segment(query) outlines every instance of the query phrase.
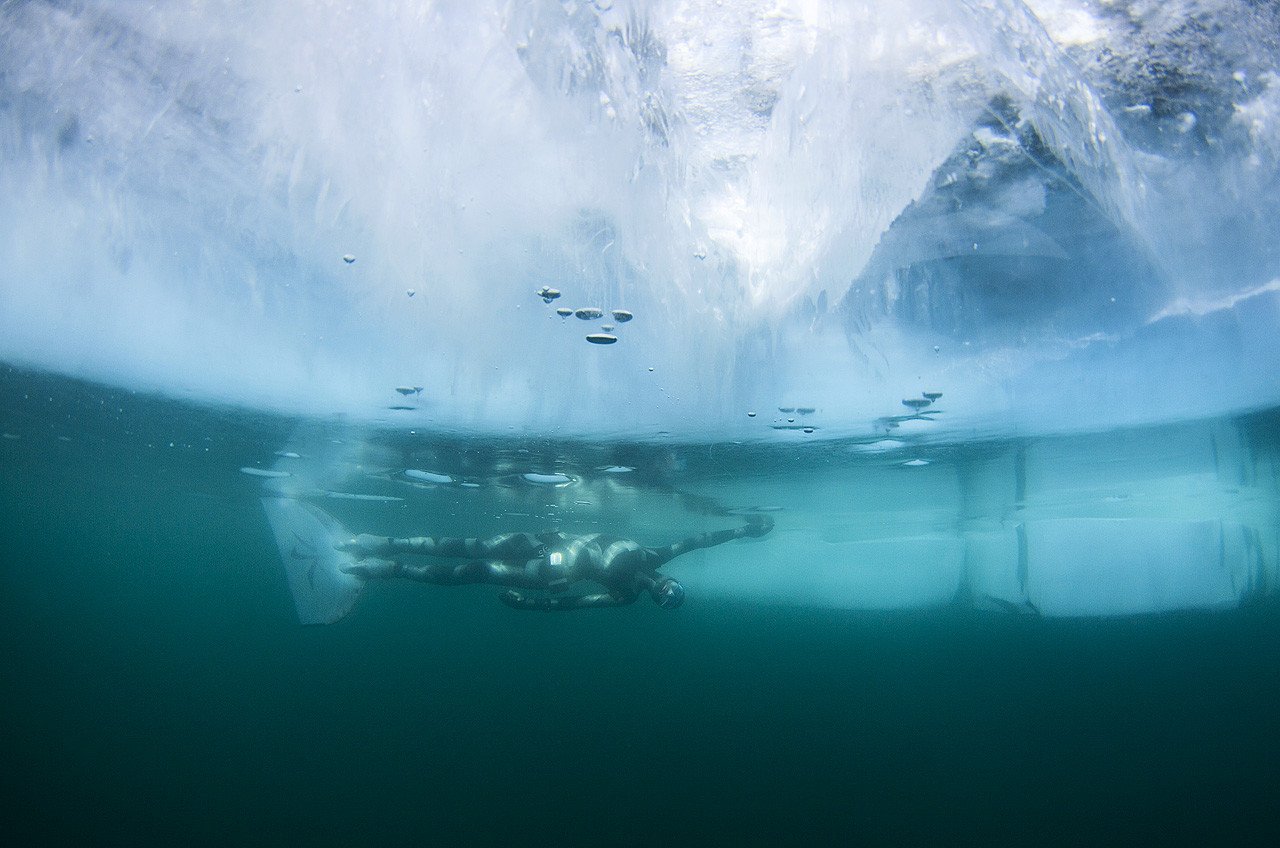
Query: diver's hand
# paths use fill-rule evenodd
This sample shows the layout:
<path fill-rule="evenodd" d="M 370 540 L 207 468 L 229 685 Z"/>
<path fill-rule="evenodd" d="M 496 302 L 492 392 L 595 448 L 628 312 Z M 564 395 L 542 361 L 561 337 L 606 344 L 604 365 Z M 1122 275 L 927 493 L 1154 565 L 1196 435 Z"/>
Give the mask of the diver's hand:
<path fill-rule="evenodd" d="M 751 537 L 762 537 L 773 529 L 774 525 L 773 519 L 770 516 L 765 515 L 761 516 L 752 516 L 744 529 L 746 536 Z"/>

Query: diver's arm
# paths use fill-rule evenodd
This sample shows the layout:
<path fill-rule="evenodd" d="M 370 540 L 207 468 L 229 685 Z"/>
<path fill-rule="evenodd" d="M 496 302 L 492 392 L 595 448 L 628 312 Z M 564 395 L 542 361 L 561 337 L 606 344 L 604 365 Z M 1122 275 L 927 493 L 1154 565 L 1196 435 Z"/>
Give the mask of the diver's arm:
<path fill-rule="evenodd" d="M 621 597 L 606 593 L 579 596 L 529 597 L 513 590 L 506 590 L 498 596 L 504 604 L 515 609 L 549 611 L 568 611 L 587 608 L 626 606 L 634 601 L 635 597 Z"/>
<path fill-rule="evenodd" d="M 763 536 L 773 528 L 773 520 L 766 515 L 760 519 L 752 521 L 745 526 L 733 529 L 700 534 L 664 547 L 648 549 L 657 558 L 658 566 L 676 557 L 693 550 L 713 547 L 737 539 Z"/>

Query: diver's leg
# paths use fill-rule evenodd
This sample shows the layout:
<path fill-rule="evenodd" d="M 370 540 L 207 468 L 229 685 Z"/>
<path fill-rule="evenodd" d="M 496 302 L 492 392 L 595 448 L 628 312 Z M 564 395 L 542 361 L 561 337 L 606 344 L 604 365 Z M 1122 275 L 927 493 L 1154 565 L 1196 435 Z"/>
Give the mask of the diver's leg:
<path fill-rule="evenodd" d="M 541 558 L 547 555 L 547 539 L 528 533 L 510 533 L 495 536 L 477 542 L 476 549 L 479 553 L 478 558 L 523 563 L 528 560 Z"/>
<path fill-rule="evenodd" d="M 400 578 L 438 585 L 492 584 L 531 589 L 544 588 L 543 581 L 538 578 L 535 569 L 503 562 L 474 560 L 459 564 L 433 562 L 421 564 L 374 558 L 369 558 L 345 568 L 346 572 L 365 579 L 383 579 Z"/>
<path fill-rule="evenodd" d="M 545 555 L 545 545 L 538 537 L 527 533 L 510 533 L 483 539 L 455 537 L 419 537 L 401 538 L 363 534 L 336 546 L 341 550 L 347 551 L 358 557 L 372 556 L 383 557 L 399 554 L 416 554 L 445 558 L 464 558 L 474 560 L 492 560 L 523 561 Z"/>

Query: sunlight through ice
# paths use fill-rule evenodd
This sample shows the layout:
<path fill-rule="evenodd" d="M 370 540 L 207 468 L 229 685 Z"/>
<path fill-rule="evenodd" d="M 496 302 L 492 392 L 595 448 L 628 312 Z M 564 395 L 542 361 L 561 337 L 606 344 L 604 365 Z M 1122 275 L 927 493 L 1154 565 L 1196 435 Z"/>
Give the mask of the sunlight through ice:
<path fill-rule="evenodd" d="M 823 411 L 813 437 L 868 436 L 922 391 L 945 392 L 946 410 L 924 424 L 930 436 L 1090 429 L 1256 409 L 1280 399 L 1280 349 L 1274 345 L 1280 259 L 1271 247 L 1280 208 L 1280 64 L 1274 39 L 1280 12 L 1266 4 L 1190 2 L 1179 7 L 1214 23 L 1212 40 L 1169 23 L 1154 4 L 1040 0 L 909 0 L 899 3 L 765 2 L 380 4 L 339 8 L 306 0 L 149 6 L 95 2 L 5 4 L 0 21 L 0 358 L 174 396 L 431 430 L 687 439 L 790 437 L 748 414 L 796 398 Z M 553 300 L 618 325 L 568 327 Z M 1163 89 L 1156 67 L 1179 67 L 1177 103 Z M 424 387 L 411 406 L 386 397 L 390 386 Z"/>

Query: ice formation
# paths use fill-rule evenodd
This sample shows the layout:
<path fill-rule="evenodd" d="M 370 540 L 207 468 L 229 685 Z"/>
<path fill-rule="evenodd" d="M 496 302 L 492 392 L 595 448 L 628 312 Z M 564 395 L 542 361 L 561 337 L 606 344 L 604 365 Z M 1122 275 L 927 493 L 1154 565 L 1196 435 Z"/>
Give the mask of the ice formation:
<path fill-rule="evenodd" d="M 169 394 L 375 421 L 386 416 L 386 390 L 410 380 L 425 387 L 420 407 L 395 410 L 414 426 L 473 431 L 769 439 L 773 431 L 743 413 L 795 399 L 822 409 L 824 437 L 866 432 L 913 393 L 945 390 L 949 411 L 932 423 L 937 434 L 1088 429 L 1272 406 L 1280 397 L 1280 348 L 1274 344 L 1280 276 L 1280 10 L 1244 0 L 1119 0 L 907 0 L 891 3 L 714 0 L 325 4 L 311 0 L 147 6 L 89 1 L 4 4 L 0 22 L 0 358 Z M 528 293 L 553 288 L 576 304 L 625 305 L 639 317 L 613 349 L 584 344 Z"/>

